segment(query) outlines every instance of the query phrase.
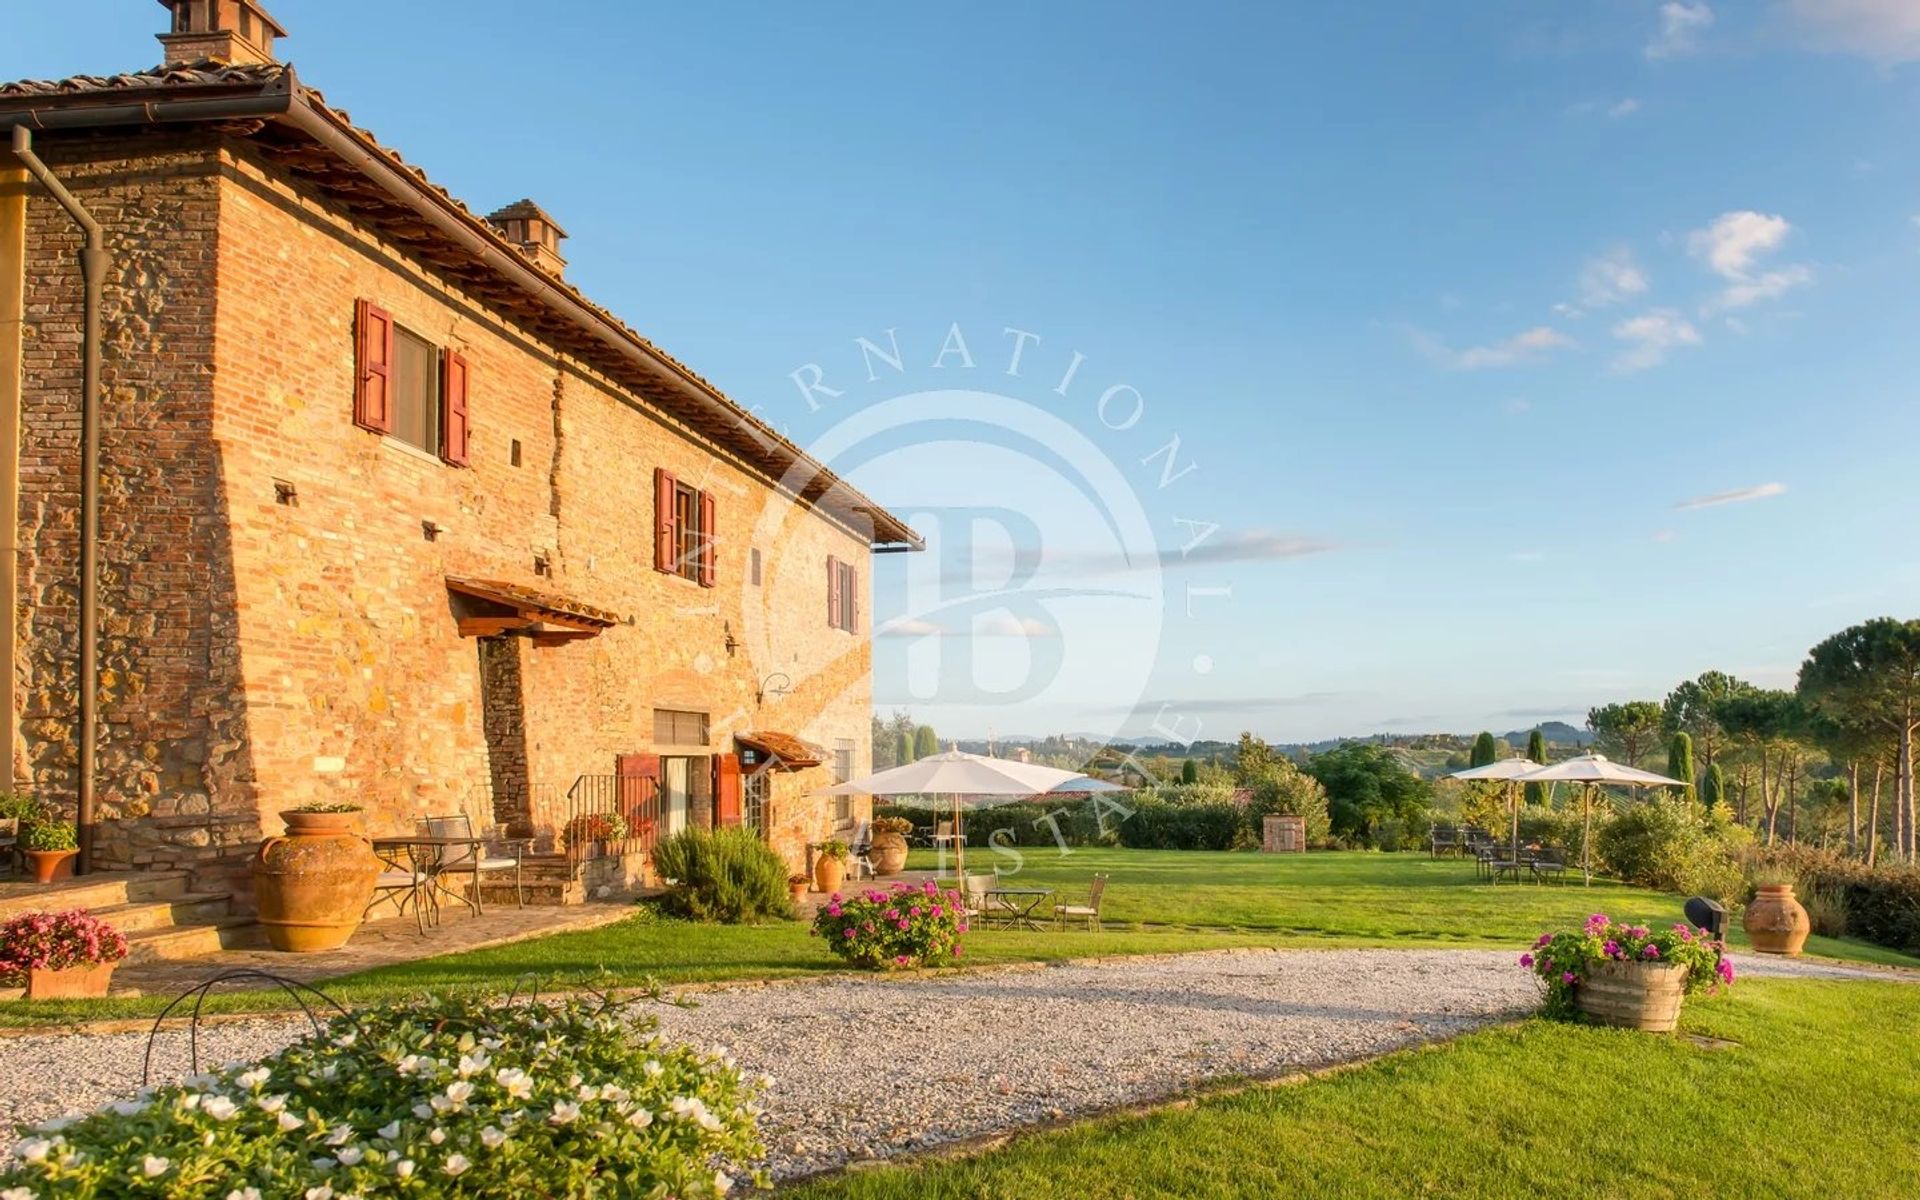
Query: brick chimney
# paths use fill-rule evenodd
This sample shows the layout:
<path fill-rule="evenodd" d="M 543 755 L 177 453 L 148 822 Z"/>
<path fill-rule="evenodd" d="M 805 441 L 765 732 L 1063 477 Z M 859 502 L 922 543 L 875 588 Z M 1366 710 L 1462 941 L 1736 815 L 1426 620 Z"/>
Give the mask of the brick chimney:
<path fill-rule="evenodd" d="M 265 10 L 258 0 L 159 0 L 173 14 L 170 32 L 157 35 L 165 50 L 165 64 L 169 66 L 212 60 L 231 65 L 274 62 L 274 39 L 285 36 L 285 31 Z"/>
<path fill-rule="evenodd" d="M 548 214 L 530 199 L 522 199 L 489 215 L 487 220 L 501 231 L 508 241 L 516 245 L 541 269 L 557 277 L 563 274 L 566 261 L 559 251 L 559 242 L 567 236 Z"/>

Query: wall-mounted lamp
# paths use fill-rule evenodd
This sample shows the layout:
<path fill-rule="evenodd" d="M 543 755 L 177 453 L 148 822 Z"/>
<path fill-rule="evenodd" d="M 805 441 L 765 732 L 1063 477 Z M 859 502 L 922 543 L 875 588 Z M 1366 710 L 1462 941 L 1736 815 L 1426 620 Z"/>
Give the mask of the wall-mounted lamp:
<path fill-rule="evenodd" d="M 274 480 L 273 484 L 276 503 L 283 506 L 298 506 L 298 494 L 296 486 L 291 482 L 283 480 Z"/>
<path fill-rule="evenodd" d="M 782 672 L 774 672 L 765 677 L 756 690 L 756 705 L 763 704 L 768 694 L 782 698 L 791 691 L 793 685 L 790 677 Z"/>
<path fill-rule="evenodd" d="M 424 539 L 429 542 L 435 542 L 444 529 L 437 523 L 429 519 L 422 521 L 422 530 Z"/>
<path fill-rule="evenodd" d="M 729 657 L 733 657 L 741 644 L 731 631 L 730 622 L 723 622 L 724 640 L 724 647 Z"/>

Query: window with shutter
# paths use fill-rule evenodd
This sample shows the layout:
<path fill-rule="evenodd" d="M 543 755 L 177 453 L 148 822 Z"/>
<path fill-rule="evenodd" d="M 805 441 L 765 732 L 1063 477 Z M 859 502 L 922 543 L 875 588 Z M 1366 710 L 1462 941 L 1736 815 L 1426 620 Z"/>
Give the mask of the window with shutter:
<path fill-rule="evenodd" d="M 834 556 L 827 556 L 827 606 L 830 628 L 837 629 L 842 627 L 840 623 L 841 602 L 840 589 L 841 576 L 839 560 Z"/>
<path fill-rule="evenodd" d="M 394 326 L 390 314 L 365 300 L 356 303 L 355 333 L 356 353 L 356 381 L 354 399 L 354 421 L 360 426 L 383 434 L 392 431 L 392 368 L 394 353 Z"/>
<path fill-rule="evenodd" d="M 457 352 L 449 350 L 443 355 L 442 372 L 441 457 L 450 464 L 464 467 L 469 465 L 469 417 L 468 398 L 470 371 L 466 358 Z"/>
<path fill-rule="evenodd" d="M 829 627 L 856 633 L 859 629 L 858 608 L 859 578 L 854 565 L 828 556 L 828 597 Z"/>

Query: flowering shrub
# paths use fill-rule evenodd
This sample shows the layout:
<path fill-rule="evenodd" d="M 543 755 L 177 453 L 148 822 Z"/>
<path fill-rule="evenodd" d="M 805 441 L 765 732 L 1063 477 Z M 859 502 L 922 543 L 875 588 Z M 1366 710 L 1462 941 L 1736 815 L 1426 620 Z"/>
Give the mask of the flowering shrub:
<path fill-rule="evenodd" d="M 1544 1010 L 1548 1015 L 1565 1017 L 1574 1013 L 1574 993 L 1595 965 L 1607 961 L 1662 962 L 1687 968 L 1684 986 L 1686 994 L 1714 991 L 1733 982 L 1735 969 L 1722 941 L 1713 938 L 1708 931 L 1682 923 L 1662 932 L 1615 922 L 1604 914 L 1593 914 L 1579 932 L 1543 933 L 1529 952 L 1520 956 L 1519 965 L 1540 977 L 1546 989 Z"/>
<path fill-rule="evenodd" d="M 90 1115 L 42 1125 L 13 1148 L 18 1161 L 0 1174 L 0 1197 L 83 1196 L 210 1198 L 214 1200 L 347 1200 L 354 1197 L 459 1197 L 718 1196 L 732 1188 L 730 1170 L 763 1154 L 754 1128 L 760 1082 L 747 1081 L 729 1058 L 663 1043 L 647 1020 L 602 999 L 499 1005 L 483 998 L 428 999 L 363 1009 L 252 1067 L 234 1066 L 113 1104 Z"/>
<path fill-rule="evenodd" d="M 871 889 L 852 899 L 835 892 L 815 916 L 812 932 L 824 939 L 835 954 L 855 965 L 871 969 L 913 968 L 961 954 L 959 935 L 967 930 L 960 893 L 942 891 L 930 880 L 918 887 L 896 882 L 889 891 Z"/>
<path fill-rule="evenodd" d="M 116 928 L 81 908 L 59 912 L 27 912 L 0 924 L 0 981 L 19 983 L 30 968 L 54 970 L 118 961 L 127 955 L 127 940 Z"/>

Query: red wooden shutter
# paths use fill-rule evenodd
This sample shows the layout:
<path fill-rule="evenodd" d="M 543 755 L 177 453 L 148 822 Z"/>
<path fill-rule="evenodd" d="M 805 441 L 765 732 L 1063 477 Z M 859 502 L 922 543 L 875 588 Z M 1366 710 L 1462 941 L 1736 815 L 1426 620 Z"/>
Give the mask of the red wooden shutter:
<path fill-rule="evenodd" d="M 650 846 L 657 830 L 660 765 L 659 755 L 638 753 L 616 755 L 616 802 L 618 810 L 628 827 L 630 837 L 641 839 Z"/>
<path fill-rule="evenodd" d="M 655 567 L 658 571 L 672 573 L 676 572 L 676 554 L 677 528 L 675 499 L 676 477 L 664 468 L 656 468 L 655 475 L 656 509 L 655 550 Z"/>
<path fill-rule="evenodd" d="M 715 769 L 714 792 L 716 804 L 716 823 L 721 827 L 739 826 L 742 822 L 742 791 L 741 764 L 737 754 L 724 753 L 714 756 Z"/>
<path fill-rule="evenodd" d="M 357 425 L 384 434 L 392 429 L 391 366 L 393 360 L 394 328 L 391 315 L 365 300 L 358 300 L 356 306 L 355 334 L 356 354 L 356 380 L 354 396 L 354 420 Z"/>
<path fill-rule="evenodd" d="M 715 524 L 715 504 L 711 493 L 701 491 L 698 502 L 700 537 L 697 569 L 698 583 L 704 587 L 713 587 L 715 583 L 715 555 L 716 551 Z"/>
<path fill-rule="evenodd" d="M 828 586 L 827 603 L 830 628 L 840 628 L 840 565 L 837 557 L 829 556 L 827 560 L 827 570 Z"/>
<path fill-rule="evenodd" d="M 467 360 L 457 352 L 448 349 L 442 357 L 442 397 L 441 456 L 449 464 L 465 467 L 469 465 L 469 436 L 468 389 L 470 372 Z"/>

